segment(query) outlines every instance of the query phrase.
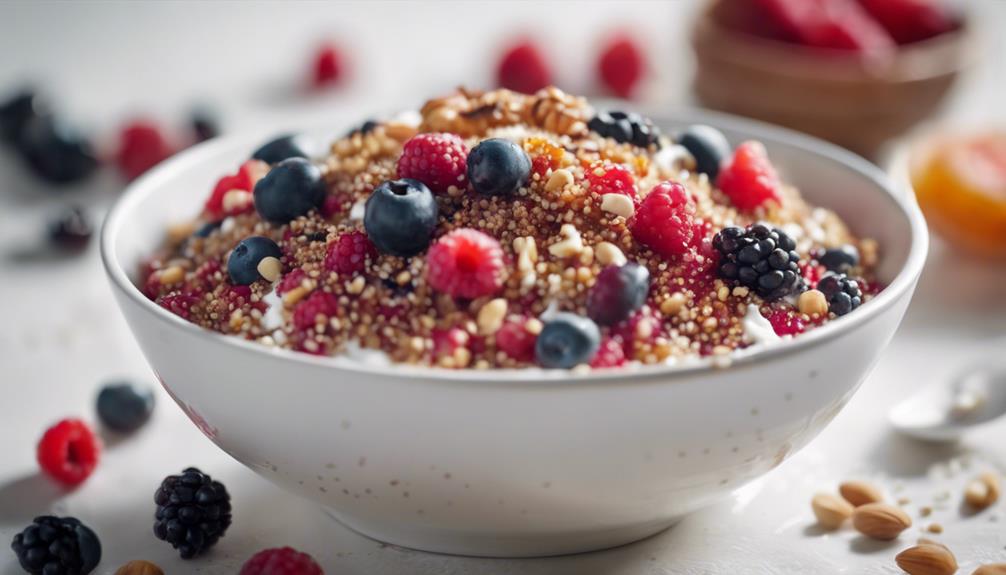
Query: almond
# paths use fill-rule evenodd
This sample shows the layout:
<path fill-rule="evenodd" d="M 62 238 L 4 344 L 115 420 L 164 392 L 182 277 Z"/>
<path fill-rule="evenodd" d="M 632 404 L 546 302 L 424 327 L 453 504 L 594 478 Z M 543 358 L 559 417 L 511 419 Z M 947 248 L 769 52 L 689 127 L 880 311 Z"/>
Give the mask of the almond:
<path fill-rule="evenodd" d="M 870 503 L 856 507 L 852 515 L 852 520 L 854 528 L 861 533 L 869 537 L 880 540 L 892 540 L 898 537 L 901 532 L 911 526 L 912 520 L 905 512 L 898 508 L 884 503 Z"/>
<path fill-rule="evenodd" d="M 843 499 L 834 495 L 826 493 L 818 493 L 812 499 L 811 504 L 814 515 L 817 519 L 818 525 L 825 529 L 833 530 L 839 528 L 852 514 L 854 509 L 853 506 Z"/>
<path fill-rule="evenodd" d="M 856 507 L 867 504 L 882 502 L 884 498 L 878 488 L 866 482 L 858 481 L 848 481 L 842 483 L 839 487 L 839 491 L 843 498 Z"/>
<path fill-rule="evenodd" d="M 978 510 L 982 510 L 992 505 L 998 500 L 1000 493 L 1000 480 L 998 475 L 990 472 L 986 472 L 969 482 L 965 489 L 964 497 L 967 504 Z"/>
<path fill-rule="evenodd" d="M 900 568 L 911 575 L 951 575 L 957 572 L 958 566 L 955 557 L 945 546 L 928 544 L 923 544 L 903 550 L 896 556 L 895 561 Z"/>
<path fill-rule="evenodd" d="M 971 575 L 1006 575 L 1006 563 L 999 563 L 997 564 L 988 564 L 979 566 Z"/>

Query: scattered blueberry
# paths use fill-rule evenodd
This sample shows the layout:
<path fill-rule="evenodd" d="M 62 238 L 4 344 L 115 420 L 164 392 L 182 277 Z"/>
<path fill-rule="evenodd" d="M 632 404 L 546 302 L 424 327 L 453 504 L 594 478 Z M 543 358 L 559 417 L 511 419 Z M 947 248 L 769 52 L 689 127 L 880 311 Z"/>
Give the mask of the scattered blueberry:
<path fill-rule="evenodd" d="M 216 221 L 211 221 L 204 224 L 196 230 L 193 234 L 194 237 L 205 238 L 210 236 L 212 232 L 218 229 L 222 226 L 223 220 Z"/>
<path fill-rule="evenodd" d="M 0 106 L 0 137 L 7 142 L 16 143 L 22 131 L 30 121 L 37 117 L 47 115 L 47 110 L 39 96 L 32 91 L 26 90 L 15 95 Z"/>
<path fill-rule="evenodd" d="M 859 253 L 856 247 L 852 245 L 847 244 L 839 247 L 826 250 L 821 256 L 817 258 L 820 264 L 830 271 L 837 272 L 845 272 L 851 268 L 856 267 L 859 263 Z"/>
<path fill-rule="evenodd" d="M 545 325 L 536 340 L 535 351 L 537 360 L 542 366 L 550 368 L 571 368 L 581 364 L 588 364 L 599 349 L 601 336 L 599 328 L 591 319 L 574 314 L 564 312 L 555 314 Z"/>
<path fill-rule="evenodd" d="M 600 325 L 613 325 L 626 319 L 644 304 L 649 291 L 650 275 L 646 267 L 630 262 L 621 266 L 609 265 L 602 270 L 588 296 L 587 303 L 588 316 Z"/>
<path fill-rule="evenodd" d="M 85 248 L 93 234 L 93 229 L 85 212 L 79 207 L 71 207 L 50 223 L 49 230 L 49 238 L 52 244 L 58 247 L 71 250 L 79 250 Z"/>
<path fill-rule="evenodd" d="M 824 294 L 829 306 L 829 311 L 839 316 L 847 314 L 860 306 L 862 302 L 862 293 L 857 281 L 848 277 L 844 274 L 829 273 L 821 278 L 816 288 Z"/>
<path fill-rule="evenodd" d="M 299 135 L 285 135 L 274 139 L 263 145 L 253 153 L 252 159 L 260 160 L 270 164 L 275 164 L 290 158 L 302 158 L 306 159 L 310 158 L 310 145 L 304 137 Z"/>
<path fill-rule="evenodd" d="M 155 404 L 155 397 L 151 389 L 126 382 L 119 382 L 106 385 L 100 390 L 97 400 L 97 413 L 103 424 L 110 429 L 119 432 L 131 432 L 137 430 L 149 420 Z"/>
<path fill-rule="evenodd" d="M 69 517 L 41 516 L 35 518 L 31 524 L 13 538 L 11 546 L 22 568 L 33 575 L 85 575 L 93 571 L 100 561 L 102 553 L 100 541 L 93 531 L 75 518 Z"/>
<path fill-rule="evenodd" d="M 403 257 L 415 255 L 425 250 L 428 246 L 437 223 L 438 206 L 433 194 L 426 185 L 417 180 L 407 178 L 383 182 L 373 192 L 366 202 L 364 218 L 364 227 L 369 238 L 381 252 Z"/>
<path fill-rule="evenodd" d="M 297 218 L 322 205 L 326 192 L 326 187 L 319 168 L 304 158 L 289 158 L 275 165 L 255 186 L 253 193 L 256 210 L 263 218 L 276 223 L 285 223 Z"/>
<path fill-rule="evenodd" d="M 759 223 L 743 228 L 732 226 L 724 228 L 713 237 L 713 246 L 721 255 L 718 274 L 721 278 L 733 281 L 755 290 L 763 298 L 770 301 L 803 291 L 805 287 L 799 267 L 799 258 L 794 241 L 783 230 Z"/>
<path fill-rule="evenodd" d="M 202 142 L 219 136 L 221 132 L 220 126 L 217 118 L 209 109 L 199 108 L 192 113 L 191 124 L 193 132 L 196 142 Z"/>
<path fill-rule="evenodd" d="M 37 176 L 52 183 L 61 184 L 79 181 L 92 174 L 98 166 L 98 161 L 90 143 L 83 135 L 51 116 L 32 118 L 21 130 L 17 145 L 28 165 Z"/>
<path fill-rule="evenodd" d="M 707 125 L 691 125 L 677 137 L 677 143 L 686 149 L 695 159 L 697 172 L 706 174 L 711 181 L 716 181 L 721 165 L 731 154 L 731 147 L 725 136 L 717 129 Z"/>
<path fill-rule="evenodd" d="M 659 131 L 650 121 L 637 114 L 618 111 L 601 111 L 588 122 L 588 128 L 606 138 L 611 138 L 620 143 L 629 143 L 643 148 L 653 145 L 660 146 Z"/>
<path fill-rule="evenodd" d="M 232 283 L 236 285 L 248 285 L 263 278 L 258 268 L 261 261 L 267 257 L 282 258 L 282 252 L 278 245 L 270 239 L 262 236 L 252 236 L 241 241 L 230 253 L 227 263 L 227 269 Z"/>
<path fill-rule="evenodd" d="M 476 192 L 491 196 L 511 194 L 527 182 L 530 176 L 531 164 L 529 157 L 521 147 L 510 140 L 494 138 L 481 141 L 469 154 L 467 160 L 467 176 Z"/>
<path fill-rule="evenodd" d="M 214 545 L 224 534 L 231 523 L 231 508 L 230 497 L 225 487 L 219 482 L 195 468 L 186 468 L 181 475 L 167 476 L 155 493 L 154 500 L 157 506 L 155 514 L 154 533 L 157 538 L 168 542 L 178 551 L 183 559 L 190 559 Z"/>

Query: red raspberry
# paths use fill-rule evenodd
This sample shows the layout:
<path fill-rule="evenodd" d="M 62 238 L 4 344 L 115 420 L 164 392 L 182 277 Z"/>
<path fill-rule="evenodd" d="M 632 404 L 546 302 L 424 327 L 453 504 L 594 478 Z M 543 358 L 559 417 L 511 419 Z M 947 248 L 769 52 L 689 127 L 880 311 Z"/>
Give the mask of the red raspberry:
<path fill-rule="evenodd" d="M 119 149 L 116 156 L 116 162 L 123 175 L 130 180 L 137 178 L 149 169 L 174 154 L 176 150 L 168 141 L 157 124 L 151 121 L 141 121 L 130 122 L 122 131 L 120 137 Z"/>
<path fill-rule="evenodd" d="M 770 161 L 763 145 L 755 141 L 747 141 L 737 147 L 732 158 L 722 167 L 717 179 L 717 185 L 731 200 L 738 209 L 746 211 L 752 210 L 769 201 L 781 202 L 779 194 L 780 181 L 777 173 Z"/>
<path fill-rule="evenodd" d="M 338 313 L 339 307 L 337 297 L 330 293 L 319 290 L 314 292 L 296 305 L 293 312 L 292 321 L 295 328 L 302 332 L 315 327 L 319 317 L 330 318 Z"/>
<path fill-rule="evenodd" d="M 328 248 L 324 263 L 326 269 L 341 274 L 354 274 L 364 270 L 368 260 L 377 256 L 377 250 L 365 233 L 358 231 L 353 231 L 339 236 Z"/>
<path fill-rule="evenodd" d="M 611 327 L 611 338 L 621 342 L 626 357 L 632 357 L 634 353 L 635 342 L 648 343 L 653 342 L 661 333 L 662 325 L 660 319 L 650 306 L 644 305 L 628 319 L 616 325 Z M 644 321 L 648 324 L 645 328 L 639 325 Z"/>
<path fill-rule="evenodd" d="M 780 336 L 791 335 L 797 335 L 804 332 L 805 326 L 803 322 L 796 314 L 791 311 L 780 309 L 776 309 L 771 312 L 767 319 L 772 326 L 776 334 Z"/>
<path fill-rule="evenodd" d="M 351 208 L 351 202 L 344 196 L 330 194 L 326 195 L 320 210 L 321 215 L 326 219 L 330 219 L 334 216 L 340 214 L 347 214 Z"/>
<path fill-rule="evenodd" d="M 642 201 L 629 223 L 630 231 L 635 239 L 664 258 L 670 258 L 682 255 L 689 251 L 694 236 L 693 223 L 694 207 L 689 200 L 685 188 L 678 183 L 664 182 L 654 187 Z"/>
<path fill-rule="evenodd" d="M 468 149 L 459 136 L 448 133 L 421 133 L 408 140 L 405 144 L 397 165 L 397 177 L 402 178 L 412 178 L 424 183 L 435 193 L 445 193 L 451 185 L 461 189 L 465 189 Z"/>
<path fill-rule="evenodd" d="M 523 362 L 532 362 L 535 357 L 535 347 L 537 336 L 526 329 L 528 318 L 522 317 L 515 320 L 505 322 L 495 335 L 497 347 L 512 359 Z"/>
<path fill-rule="evenodd" d="M 956 29 L 959 24 L 948 7 L 948 3 L 935 0 L 859 0 L 859 4 L 878 22 L 884 27 L 897 43 L 904 44 L 925 40 Z"/>
<path fill-rule="evenodd" d="M 598 161 L 591 164 L 585 172 L 585 176 L 590 185 L 590 190 L 601 196 L 611 193 L 616 193 L 625 195 L 635 200 L 637 196 L 635 181 L 631 171 L 624 165 Z"/>
<path fill-rule="evenodd" d="M 630 37 L 626 35 L 620 35 L 611 39 L 601 53 L 597 65 L 597 72 L 603 85 L 616 95 L 622 98 L 631 98 L 644 74 L 646 65 L 645 58 L 638 44 Z"/>
<path fill-rule="evenodd" d="M 759 0 L 759 4 L 765 13 L 777 24 L 788 39 L 809 46 L 831 49 L 890 53 L 895 47 L 892 37 L 854 0 Z"/>
<path fill-rule="evenodd" d="M 599 350 L 590 363 L 590 367 L 595 368 L 602 368 L 617 367 L 623 365 L 626 361 L 625 352 L 622 344 L 617 338 L 607 337 L 602 340 Z"/>
<path fill-rule="evenodd" d="M 302 283 L 307 277 L 306 272 L 300 268 L 296 268 L 283 276 L 276 288 L 276 291 L 280 296 L 302 285 Z"/>
<path fill-rule="evenodd" d="M 504 54 L 499 64 L 497 72 L 497 82 L 500 87 L 527 94 L 532 94 L 552 83 L 551 78 L 552 74 L 546 59 L 538 47 L 531 41 L 525 40 L 510 47 Z"/>
<path fill-rule="evenodd" d="M 455 351 L 460 348 L 466 347 L 470 339 L 469 333 L 461 328 L 454 327 L 447 329 L 437 329 L 432 332 L 431 337 L 433 344 L 433 354 L 435 358 L 452 357 Z"/>
<path fill-rule="evenodd" d="M 311 556 L 290 547 L 264 549 L 251 557 L 241 568 L 239 575 L 323 575 L 323 570 Z"/>
<path fill-rule="evenodd" d="M 802 261 L 799 265 L 803 277 L 809 289 L 813 289 L 816 288 L 818 282 L 826 271 L 824 267 L 818 264 L 807 261 Z"/>
<path fill-rule="evenodd" d="M 101 443 L 89 427 L 80 419 L 63 419 L 47 430 L 37 446 L 37 460 L 43 472 L 53 479 L 67 486 L 74 486 L 80 484 L 91 475 L 100 458 Z"/>
<path fill-rule="evenodd" d="M 537 155 L 532 157 L 532 172 L 539 175 L 539 177 L 544 178 L 550 169 L 553 169 L 552 161 L 551 158 L 545 155 Z"/>
<path fill-rule="evenodd" d="M 427 278 L 431 288 L 455 297 L 471 299 L 496 293 L 503 284 L 505 263 L 503 250 L 497 240 L 483 233 L 473 229 L 464 228 L 452 231 L 439 239 L 429 250 L 427 257 Z"/>
<path fill-rule="evenodd" d="M 312 84 L 314 88 L 318 89 L 327 87 L 338 83 L 343 75 L 343 64 L 341 55 L 338 49 L 332 44 L 327 43 L 320 46 L 314 57 L 312 72 Z"/>
<path fill-rule="evenodd" d="M 216 184 L 211 195 L 207 200 L 204 206 L 205 211 L 214 219 L 219 219 L 226 215 L 235 215 L 230 213 L 225 213 L 223 202 L 225 194 L 232 190 L 240 190 L 252 192 L 256 183 L 270 170 L 269 165 L 259 160 L 250 160 L 243 163 L 235 174 L 223 176 Z M 251 211 L 255 206 L 250 203 L 243 207 L 241 211 Z"/>
<path fill-rule="evenodd" d="M 191 319 L 191 308 L 199 302 L 199 298 L 188 294 L 177 292 L 172 292 L 156 298 L 156 303 L 165 309 L 186 320 Z"/>

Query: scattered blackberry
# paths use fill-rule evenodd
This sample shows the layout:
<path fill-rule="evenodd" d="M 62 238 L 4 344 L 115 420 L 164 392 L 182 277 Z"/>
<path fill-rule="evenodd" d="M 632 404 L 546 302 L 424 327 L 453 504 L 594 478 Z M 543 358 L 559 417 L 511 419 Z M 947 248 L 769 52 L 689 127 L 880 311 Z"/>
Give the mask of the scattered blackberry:
<path fill-rule="evenodd" d="M 839 316 L 845 315 L 860 306 L 862 302 L 862 292 L 857 281 L 848 277 L 844 274 L 828 273 L 818 282 L 817 289 L 823 293 L 828 301 L 829 311 Z"/>
<path fill-rule="evenodd" d="M 769 301 L 778 299 L 790 294 L 803 291 L 804 286 L 798 263 L 799 257 L 795 250 L 796 243 L 783 231 L 765 224 L 754 224 L 745 229 L 733 226 L 725 228 L 713 237 L 713 246 L 722 256 L 718 269 L 719 277 L 735 281 L 756 291 L 760 296 Z"/>
<path fill-rule="evenodd" d="M 824 266 L 830 271 L 841 273 L 859 265 L 859 253 L 856 247 L 850 244 L 846 244 L 835 248 L 831 248 L 826 250 L 817 258 L 820 264 Z"/>
<path fill-rule="evenodd" d="M 92 530 L 73 517 L 40 516 L 35 518 L 32 524 L 14 537 L 11 546 L 22 568 L 33 575 L 84 575 L 91 572 L 101 560 L 101 548 L 100 541 Z"/>
<path fill-rule="evenodd" d="M 61 214 L 54 220 L 49 223 L 49 239 L 55 246 L 72 250 L 79 250 L 86 247 L 93 233 L 93 228 L 86 213 L 79 207 L 71 207 Z"/>
<path fill-rule="evenodd" d="M 154 533 L 157 538 L 169 542 L 180 554 L 183 559 L 193 558 L 215 544 L 224 534 L 231 522 L 231 510 L 230 497 L 223 485 L 195 468 L 187 468 L 181 474 L 166 477 L 154 495 L 154 500 L 157 505 L 154 527 Z"/>
<path fill-rule="evenodd" d="M 644 148 L 654 145 L 660 149 L 660 132 L 650 121 L 637 114 L 617 111 L 605 112 L 601 111 L 588 122 L 588 128 L 604 137 L 611 138 L 621 143 L 629 143 Z"/>

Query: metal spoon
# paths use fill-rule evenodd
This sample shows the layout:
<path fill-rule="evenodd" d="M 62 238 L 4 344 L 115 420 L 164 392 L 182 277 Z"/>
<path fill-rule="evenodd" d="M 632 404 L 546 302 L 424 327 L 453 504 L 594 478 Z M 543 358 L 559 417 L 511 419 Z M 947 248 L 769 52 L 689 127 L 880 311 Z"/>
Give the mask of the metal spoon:
<path fill-rule="evenodd" d="M 889 413 L 889 421 L 898 431 L 917 438 L 936 441 L 954 441 L 970 427 L 986 423 L 1006 414 L 1006 368 L 983 366 L 970 369 L 958 378 L 929 385 L 893 407 Z"/>

